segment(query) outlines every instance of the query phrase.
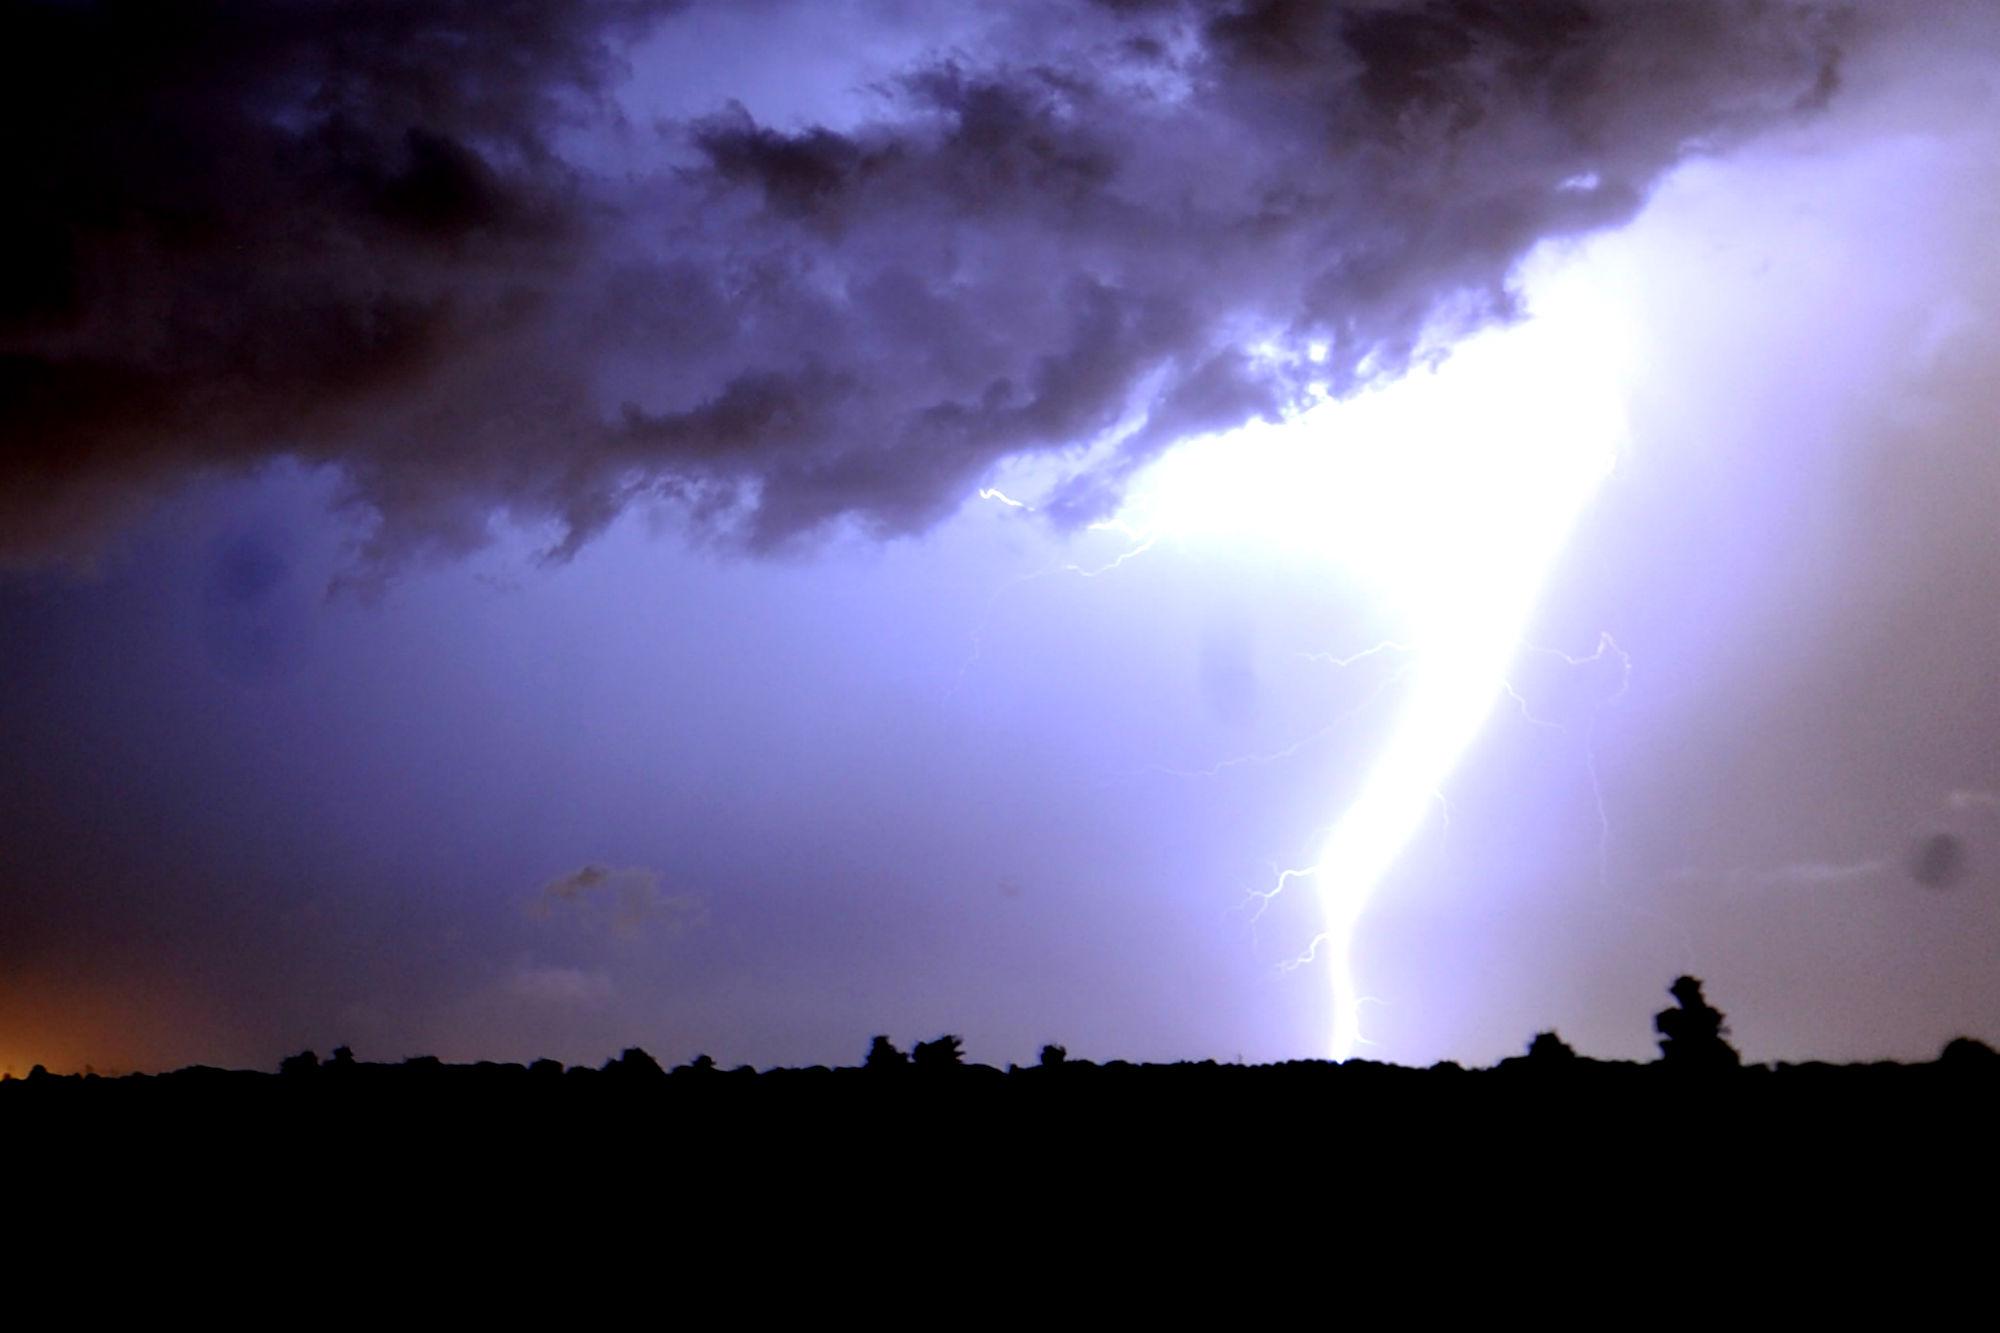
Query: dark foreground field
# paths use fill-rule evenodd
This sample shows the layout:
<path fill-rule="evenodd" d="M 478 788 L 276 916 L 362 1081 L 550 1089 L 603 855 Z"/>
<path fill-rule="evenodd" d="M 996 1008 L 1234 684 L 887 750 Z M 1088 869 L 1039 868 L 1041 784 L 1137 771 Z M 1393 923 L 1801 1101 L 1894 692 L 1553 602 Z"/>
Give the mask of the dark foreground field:
<path fill-rule="evenodd" d="M 1518 1284 L 1510 1299 L 1573 1305 L 1574 1320 L 1624 1325 L 1642 1309 L 1888 1318 L 1908 1319 L 1932 1303 L 1991 1299 L 2000 1055 L 1963 1038 L 1920 1064 L 1739 1066 L 1727 1058 L 1598 1063 L 1542 1037 L 1527 1056 L 1484 1070 L 1307 1061 L 1264 1066 L 1095 1064 L 1058 1058 L 1006 1071 L 958 1061 L 956 1042 L 926 1044 L 912 1062 L 882 1043 L 866 1067 L 723 1071 L 703 1061 L 668 1071 L 635 1049 L 598 1068 L 292 1058 L 278 1074 L 198 1069 L 120 1078 L 34 1076 L 0 1083 L 0 1119 L 16 1233 L 14 1275 L 120 1254 L 121 1272 L 177 1273 L 257 1292 L 391 1271 L 431 1292 L 537 1309 L 637 1282 L 650 1301 L 663 1283 L 763 1310 L 814 1300 L 948 1301 L 964 1317 L 974 1286 L 1052 1303 L 1121 1291 L 1125 1309 L 1219 1316 L 1218 1284 L 1293 1308 L 1350 1286 L 1441 1309 Z M 1621 1317 L 1580 1304 L 1616 1298 Z"/>

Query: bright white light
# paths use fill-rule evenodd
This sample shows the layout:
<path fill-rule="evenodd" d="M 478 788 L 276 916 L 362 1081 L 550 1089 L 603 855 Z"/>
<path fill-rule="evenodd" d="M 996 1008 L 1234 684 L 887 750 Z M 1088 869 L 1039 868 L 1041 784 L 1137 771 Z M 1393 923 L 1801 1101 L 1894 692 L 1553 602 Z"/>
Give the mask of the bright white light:
<path fill-rule="evenodd" d="M 1538 256 L 1521 275 L 1528 319 L 1480 333 L 1455 346 L 1442 364 L 1276 423 L 1191 442 L 1168 455 L 1142 480 L 1119 523 L 1149 543 L 1165 537 L 1255 537 L 1330 559 L 1375 590 L 1399 613 L 1415 652 L 1409 687 L 1388 742 L 1311 869 L 1326 922 L 1309 956 L 1327 969 L 1333 1002 L 1331 1055 L 1344 1060 L 1360 1040 L 1352 950 L 1358 924 L 1378 884 L 1426 818 L 1437 793 L 1489 716 L 1551 564 L 1589 497 L 1611 468 L 1626 432 L 1622 403 L 1632 344 L 1603 266 Z"/>

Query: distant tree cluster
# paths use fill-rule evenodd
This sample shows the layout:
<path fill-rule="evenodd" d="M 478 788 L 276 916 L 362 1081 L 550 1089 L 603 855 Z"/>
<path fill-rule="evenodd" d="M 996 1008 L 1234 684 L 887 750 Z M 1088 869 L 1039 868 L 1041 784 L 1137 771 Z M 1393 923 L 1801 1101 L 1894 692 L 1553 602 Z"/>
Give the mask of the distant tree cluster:
<path fill-rule="evenodd" d="M 909 1069 L 932 1074 L 962 1068 L 964 1061 L 962 1037 L 952 1034 L 946 1034 L 929 1041 L 918 1042 L 907 1055 L 897 1048 L 887 1035 L 878 1035 L 873 1038 L 864 1060 L 863 1068 L 879 1073 Z"/>
<path fill-rule="evenodd" d="M 1668 988 L 1677 1005 L 1656 1014 L 1653 1021 L 1661 1052 L 1661 1064 L 1666 1068 L 1683 1072 L 1740 1069 L 1741 1055 L 1724 1039 L 1728 1032 L 1723 1014 L 1704 999 L 1701 980 L 1683 974 Z M 1502 1063 L 1547 1071 L 1573 1069 L 1587 1062 L 1554 1031 L 1543 1031 L 1531 1039 L 1526 1055 Z"/>

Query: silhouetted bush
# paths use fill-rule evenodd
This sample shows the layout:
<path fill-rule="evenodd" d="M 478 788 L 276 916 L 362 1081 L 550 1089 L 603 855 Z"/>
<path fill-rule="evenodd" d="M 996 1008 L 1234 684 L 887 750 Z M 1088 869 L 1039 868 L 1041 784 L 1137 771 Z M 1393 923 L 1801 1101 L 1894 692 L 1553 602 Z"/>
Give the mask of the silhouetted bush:
<path fill-rule="evenodd" d="M 280 1076 L 291 1078 L 310 1076 L 320 1068 L 320 1062 L 317 1054 L 309 1049 L 282 1059 L 279 1065 Z"/>
<path fill-rule="evenodd" d="M 628 1081 L 655 1081 L 664 1079 L 665 1072 L 655 1058 L 641 1048 L 631 1047 L 623 1051 L 619 1057 L 607 1062 L 602 1072 L 617 1079 Z"/>
<path fill-rule="evenodd" d="M 1058 1044 L 1047 1044 L 1042 1047 L 1039 1058 L 1039 1063 L 1042 1067 L 1049 1068 L 1060 1066 L 1068 1060 L 1066 1048 Z"/>
<path fill-rule="evenodd" d="M 946 1034 L 927 1042 L 918 1042 L 911 1052 L 911 1062 L 917 1069 L 929 1072 L 957 1069 L 963 1065 L 962 1039 L 956 1035 Z"/>
<path fill-rule="evenodd" d="M 1944 1046 L 1939 1057 L 1940 1063 L 1957 1068 L 1977 1068 L 1990 1071 L 2000 1066 L 2000 1053 L 1986 1043 L 1973 1038 L 1961 1036 L 1953 1039 Z"/>
<path fill-rule="evenodd" d="M 872 1040 L 864 1062 L 864 1068 L 878 1072 L 885 1072 L 904 1067 L 910 1058 L 897 1048 L 886 1035 L 876 1035 Z"/>

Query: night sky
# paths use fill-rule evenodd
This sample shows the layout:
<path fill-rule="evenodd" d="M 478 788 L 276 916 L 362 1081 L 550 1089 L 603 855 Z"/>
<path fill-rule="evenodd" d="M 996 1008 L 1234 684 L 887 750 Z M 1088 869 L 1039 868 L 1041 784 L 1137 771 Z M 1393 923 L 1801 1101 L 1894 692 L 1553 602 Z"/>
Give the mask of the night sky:
<path fill-rule="evenodd" d="M 1953 1035 L 2000 1038 L 2000 3 L 1527 0 L 967 0 L 0 0 L 0 756 L 0 1071 L 273 1065 L 289 1051 L 597 1062 L 634 1043 L 666 1062 L 854 1063 L 872 1035 L 962 1034 L 971 1059 L 1027 1062 L 1047 1040 L 1094 1060 L 1323 1056 L 1335 1023 L 1325 894 L 1308 875 L 1338 820 L 1438 717 L 1432 681 L 1471 680 L 1463 731 L 1369 890 L 1349 947 L 1364 1057 L 1490 1064 L 1550 1027 L 1586 1054 L 1646 1059 L 1668 981 L 1698 974 L 1748 1060 L 1929 1058 Z"/>

